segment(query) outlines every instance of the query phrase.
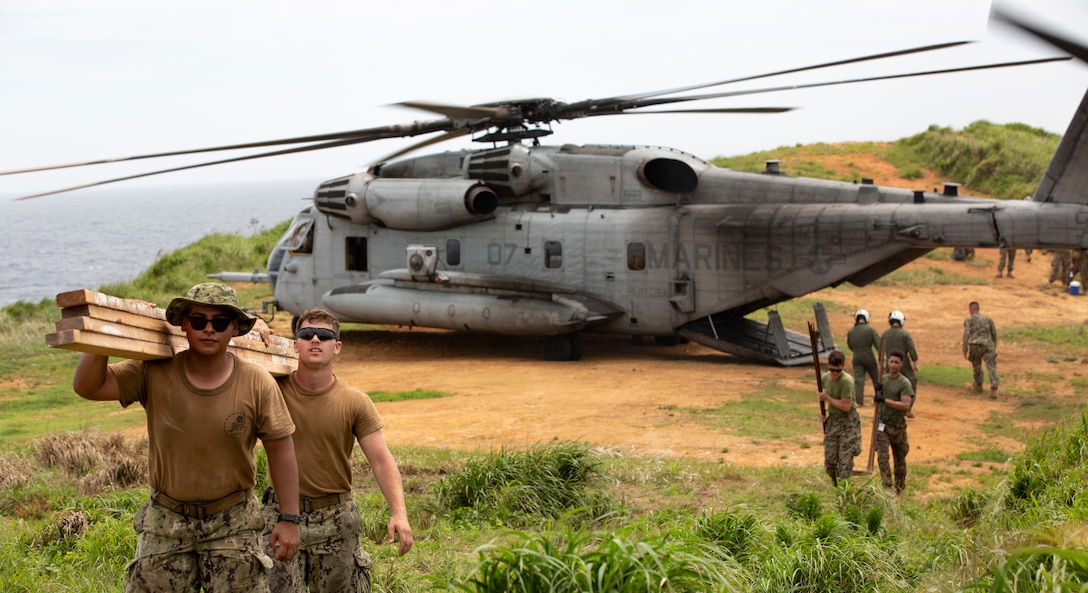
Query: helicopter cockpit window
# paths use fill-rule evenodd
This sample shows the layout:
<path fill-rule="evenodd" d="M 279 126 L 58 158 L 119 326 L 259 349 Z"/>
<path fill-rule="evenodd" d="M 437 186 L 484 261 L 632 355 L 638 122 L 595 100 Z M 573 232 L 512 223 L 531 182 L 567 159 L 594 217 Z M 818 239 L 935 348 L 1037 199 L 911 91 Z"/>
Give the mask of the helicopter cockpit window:
<path fill-rule="evenodd" d="M 545 257 L 545 264 L 546 268 L 560 268 L 562 265 L 562 244 L 558 241 L 545 241 L 544 247 Z"/>
<path fill-rule="evenodd" d="M 300 220 L 296 225 L 288 243 L 288 248 L 291 253 L 296 254 L 311 254 L 313 250 L 313 218 L 306 220 Z"/>
<path fill-rule="evenodd" d="M 633 242 L 628 244 L 627 249 L 627 266 L 629 270 L 644 270 L 646 266 L 646 247 L 644 243 L 638 242 Z"/>
<path fill-rule="evenodd" d="M 347 237 L 345 245 L 346 251 L 346 269 L 350 271 L 368 271 L 367 237 Z"/>
<path fill-rule="evenodd" d="M 461 262 L 461 243 L 459 239 L 449 239 L 446 243 L 446 265 L 453 267 L 460 266 Z"/>

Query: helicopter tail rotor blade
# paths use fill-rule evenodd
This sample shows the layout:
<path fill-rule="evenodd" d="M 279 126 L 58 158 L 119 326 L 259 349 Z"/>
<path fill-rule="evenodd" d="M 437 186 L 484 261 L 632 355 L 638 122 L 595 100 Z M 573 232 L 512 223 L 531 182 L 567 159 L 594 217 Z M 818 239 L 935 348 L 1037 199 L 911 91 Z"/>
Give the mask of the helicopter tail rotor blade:
<path fill-rule="evenodd" d="M 1027 23 L 996 7 L 992 10 L 992 18 L 998 21 L 1012 26 L 1030 34 L 1049 43 L 1055 47 L 1070 54 L 1083 62 L 1088 62 L 1088 47 L 1059 35 Z"/>

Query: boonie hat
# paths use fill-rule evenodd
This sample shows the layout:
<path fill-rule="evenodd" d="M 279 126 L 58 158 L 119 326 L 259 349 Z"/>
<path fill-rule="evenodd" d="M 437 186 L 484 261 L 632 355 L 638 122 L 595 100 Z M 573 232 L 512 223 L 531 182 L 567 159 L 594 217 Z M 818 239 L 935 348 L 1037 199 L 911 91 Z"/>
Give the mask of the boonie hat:
<path fill-rule="evenodd" d="M 165 315 L 167 321 L 172 325 L 181 326 L 183 317 L 192 306 L 214 306 L 230 309 L 236 316 L 238 329 L 236 335 L 240 336 L 249 333 L 256 321 L 256 317 L 248 313 L 240 307 L 236 293 L 229 285 L 209 282 L 196 285 L 191 288 L 185 297 L 174 298 L 168 305 Z"/>

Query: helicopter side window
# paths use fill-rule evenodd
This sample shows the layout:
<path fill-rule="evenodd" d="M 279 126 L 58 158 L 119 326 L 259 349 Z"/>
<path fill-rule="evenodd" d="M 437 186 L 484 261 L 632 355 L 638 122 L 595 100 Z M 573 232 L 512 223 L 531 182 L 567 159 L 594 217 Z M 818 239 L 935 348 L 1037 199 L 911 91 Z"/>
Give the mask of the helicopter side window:
<path fill-rule="evenodd" d="M 461 243 L 459 239 L 449 239 L 446 243 L 446 265 L 453 267 L 461 265 Z"/>
<path fill-rule="evenodd" d="M 646 247 L 644 243 L 638 242 L 628 243 L 627 250 L 627 266 L 629 270 L 644 270 L 646 267 Z"/>
<path fill-rule="evenodd" d="M 295 227 L 288 244 L 288 248 L 291 253 L 296 254 L 312 254 L 313 248 L 313 219 L 302 221 Z"/>
<path fill-rule="evenodd" d="M 347 237 L 345 242 L 346 254 L 346 269 L 350 271 L 368 271 L 367 237 Z"/>
<path fill-rule="evenodd" d="M 560 268 L 562 265 L 562 244 L 558 241 L 545 241 L 544 247 L 545 255 L 545 264 L 546 268 Z"/>

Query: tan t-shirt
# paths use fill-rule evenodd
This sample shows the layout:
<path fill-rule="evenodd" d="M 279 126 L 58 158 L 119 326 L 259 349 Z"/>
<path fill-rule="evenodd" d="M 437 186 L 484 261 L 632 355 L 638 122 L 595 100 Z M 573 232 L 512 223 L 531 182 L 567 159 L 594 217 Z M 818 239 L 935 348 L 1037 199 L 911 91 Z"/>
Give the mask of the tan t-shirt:
<path fill-rule="evenodd" d="M 145 409 L 149 442 L 149 479 L 151 488 L 179 501 L 212 501 L 240 490 L 251 490 L 256 484 L 255 439 L 274 440 L 290 436 L 295 428 L 275 381 L 265 369 L 237 358 L 231 375 L 222 386 L 209 390 L 196 388 L 186 378 L 183 363 L 187 350 L 168 360 L 144 361 L 127 360 L 110 366 L 120 386 L 122 407 L 138 401 Z"/>
<path fill-rule="evenodd" d="M 297 429 L 293 437 L 299 470 L 299 484 L 300 496 L 314 498 L 334 493 L 350 492 L 352 483 L 351 457 L 354 441 L 383 428 L 384 424 L 373 403 L 366 394 L 336 379 L 330 388 L 316 392 L 304 390 L 292 375 L 276 378 Z"/>

